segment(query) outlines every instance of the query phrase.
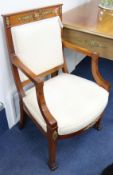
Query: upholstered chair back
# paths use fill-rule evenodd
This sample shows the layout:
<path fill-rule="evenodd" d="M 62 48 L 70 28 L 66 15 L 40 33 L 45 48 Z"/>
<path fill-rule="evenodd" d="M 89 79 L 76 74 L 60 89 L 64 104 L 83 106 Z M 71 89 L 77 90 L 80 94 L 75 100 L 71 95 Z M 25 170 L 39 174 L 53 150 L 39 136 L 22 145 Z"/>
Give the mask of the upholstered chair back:
<path fill-rule="evenodd" d="M 60 19 L 58 16 L 38 21 L 25 24 L 17 26 L 11 28 L 12 37 L 14 45 L 14 49 L 16 54 L 23 63 L 33 72 L 38 75 L 51 69 L 63 64 L 64 60 L 63 59 L 62 47 L 61 34 L 61 26 Z"/>

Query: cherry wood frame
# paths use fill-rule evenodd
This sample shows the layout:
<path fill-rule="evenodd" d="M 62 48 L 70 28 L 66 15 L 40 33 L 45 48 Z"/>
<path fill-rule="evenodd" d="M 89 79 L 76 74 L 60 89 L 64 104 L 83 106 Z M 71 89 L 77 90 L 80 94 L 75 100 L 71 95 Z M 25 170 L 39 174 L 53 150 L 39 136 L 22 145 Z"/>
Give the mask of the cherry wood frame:
<path fill-rule="evenodd" d="M 12 70 L 15 82 L 18 92 L 19 96 L 20 108 L 20 120 L 19 124 L 20 128 L 23 128 L 25 121 L 25 113 L 29 114 L 28 115 L 43 134 L 47 137 L 48 141 L 49 159 L 48 163 L 49 167 L 53 170 L 57 168 L 56 161 L 56 146 L 58 139 L 62 139 L 67 138 L 80 133 L 92 126 L 99 128 L 100 123 L 102 116 L 103 115 L 100 115 L 98 120 L 79 131 L 71 134 L 66 135 L 62 135 L 64 136 L 58 134 L 58 127 L 57 122 L 48 109 L 48 108 L 45 101 L 43 89 L 44 81 L 44 77 L 50 74 L 52 76 L 50 77 L 57 76 L 59 70 L 61 70 L 65 73 L 69 73 L 68 72 L 65 60 L 64 59 L 64 64 L 63 64 L 41 74 L 37 75 L 32 72 L 29 68 L 24 65 L 16 55 L 14 51 L 14 48 L 11 33 L 11 27 L 39 20 L 49 18 L 55 16 L 60 16 L 61 20 L 62 18 L 62 4 L 57 4 L 57 5 L 40 8 L 21 12 L 10 14 L 3 15 L 4 24 L 6 33 L 6 37 L 9 55 L 9 56 L 11 63 Z M 34 118 L 27 107 L 26 106 L 23 101 L 23 97 L 25 96 L 24 86 L 25 86 L 31 82 L 33 82 L 36 89 L 37 97 L 37 102 L 39 105 L 42 114 L 45 121 L 47 125 L 47 132 L 45 132 Z M 63 47 L 64 47 L 77 51 L 86 55 L 90 57 L 91 59 L 91 67 L 93 76 L 98 85 L 102 86 L 104 88 L 108 91 L 110 90 L 110 84 L 102 78 L 101 74 L 99 73 L 98 64 L 99 55 L 84 48 L 82 48 L 78 46 L 68 42 L 62 39 L 62 43 Z M 20 69 L 28 78 L 29 79 L 23 82 L 21 81 L 19 76 L 18 69 Z"/>

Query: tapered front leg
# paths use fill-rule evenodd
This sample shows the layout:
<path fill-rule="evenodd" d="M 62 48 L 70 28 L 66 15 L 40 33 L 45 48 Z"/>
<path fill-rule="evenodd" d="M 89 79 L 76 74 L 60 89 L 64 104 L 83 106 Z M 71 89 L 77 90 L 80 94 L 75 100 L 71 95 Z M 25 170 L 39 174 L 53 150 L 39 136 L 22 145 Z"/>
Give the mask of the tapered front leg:
<path fill-rule="evenodd" d="M 56 130 L 52 131 L 49 130 L 48 133 L 48 147 L 49 151 L 48 149 L 49 153 L 49 159 L 48 164 L 51 170 L 55 170 L 57 168 L 56 159 L 56 152 L 57 140 L 58 134 Z"/>

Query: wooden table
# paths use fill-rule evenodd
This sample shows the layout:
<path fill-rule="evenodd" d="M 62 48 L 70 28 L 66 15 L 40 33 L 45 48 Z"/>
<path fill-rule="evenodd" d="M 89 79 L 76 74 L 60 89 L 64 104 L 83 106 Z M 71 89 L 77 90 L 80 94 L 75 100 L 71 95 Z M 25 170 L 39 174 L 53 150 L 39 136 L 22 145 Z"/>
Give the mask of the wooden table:
<path fill-rule="evenodd" d="M 91 1 L 85 4 L 75 8 L 63 14 L 64 33 L 63 36 L 65 39 L 71 42 L 79 45 L 83 47 L 87 48 L 100 54 L 100 56 L 113 60 L 113 11 L 103 9 L 99 7 L 98 8 L 99 0 L 91 0 Z"/>

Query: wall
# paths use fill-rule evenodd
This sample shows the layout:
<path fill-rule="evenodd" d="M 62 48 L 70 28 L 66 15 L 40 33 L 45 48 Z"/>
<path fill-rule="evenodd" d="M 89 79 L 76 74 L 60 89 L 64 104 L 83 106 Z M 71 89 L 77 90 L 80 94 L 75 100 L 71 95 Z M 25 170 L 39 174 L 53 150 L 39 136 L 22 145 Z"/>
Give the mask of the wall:
<path fill-rule="evenodd" d="M 0 56 L 0 101 L 3 102 L 6 110 L 7 119 L 8 121 L 9 127 L 11 127 L 17 122 L 18 118 L 18 116 L 16 119 L 16 114 L 14 109 L 14 102 L 13 97 L 15 92 L 16 94 L 16 89 L 14 83 L 14 81 L 12 75 L 9 61 L 8 56 L 5 38 L 3 23 L 2 19 L 1 14 L 10 13 L 23 10 L 35 8 L 39 7 L 53 4 L 57 3 L 61 3 L 60 2 L 64 4 L 63 8 L 63 12 L 64 12 L 82 3 L 89 1 L 90 0 L 78 0 L 80 1 L 74 0 L 61 0 L 63 1 L 55 0 L 51 0 L 53 1 L 47 0 L 30 0 L 32 1 L 24 0 L 18 0 L 20 1 L 14 0 L 6 0 L 2 1 L 2 0 L 0 2 L 0 53 L 1 51 Z M 71 58 L 73 58 L 75 57 L 75 53 L 69 52 L 66 51 L 66 55 L 68 55 L 70 56 L 72 61 L 68 62 L 70 70 L 74 69 L 73 68 L 73 66 L 71 66 L 75 64 L 75 60 Z M 76 56 L 80 58 L 81 56 L 76 54 Z M 74 61 L 74 64 L 73 63 Z"/>

